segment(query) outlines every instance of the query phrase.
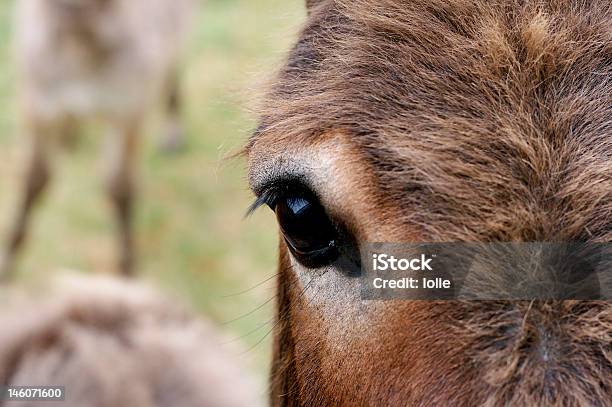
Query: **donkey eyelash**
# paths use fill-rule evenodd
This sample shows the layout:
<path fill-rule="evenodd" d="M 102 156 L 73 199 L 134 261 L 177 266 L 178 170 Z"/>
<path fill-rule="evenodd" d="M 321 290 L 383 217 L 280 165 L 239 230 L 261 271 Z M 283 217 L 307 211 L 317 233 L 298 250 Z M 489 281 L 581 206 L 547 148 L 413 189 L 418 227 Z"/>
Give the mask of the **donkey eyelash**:
<path fill-rule="evenodd" d="M 282 180 L 273 181 L 260 188 L 260 194 L 248 208 L 245 216 L 247 217 L 251 215 L 260 207 L 266 205 L 273 208 L 280 197 L 292 191 L 310 191 L 312 190 L 299 179 L 284 179 Z"/>
<path fill-rule="evenodd" d="M 248 208 L 245 216 L 248 217 L 253 214 L 256 210 L 262 206 L 267 205 L 273 207 L 277 200 L 280 195 L 280 191 L 276 188 L 272 186 L 273 187 L 269 187 L 262 192 Z"/>

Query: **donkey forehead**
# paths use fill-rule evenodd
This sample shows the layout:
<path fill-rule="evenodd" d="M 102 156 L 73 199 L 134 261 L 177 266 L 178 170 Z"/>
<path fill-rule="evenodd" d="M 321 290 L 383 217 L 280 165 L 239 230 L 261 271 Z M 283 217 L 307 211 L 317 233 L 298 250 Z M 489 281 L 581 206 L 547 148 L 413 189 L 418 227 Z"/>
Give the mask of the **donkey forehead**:
<path fill-rule="evenodd" d="M 345 170 L 365 176 L 366 181 L 359 183 L 381 202 L 391 203 L 415 223 L 430 223 L 434 214 L 439 228 L 443 221 L 478 235 L 507 226 L 516 215 L 533 218 L 532 233 L 554 226 L 541 217 L 559 220 L 564 208 L 543 207 L 542 202 L 573 200 L 570 206 L 585 207 L 585 202 L 605 201 L 610 186 L 611 118 L 610 88 L 610 7 L 554 2 L 519 6 L 511 1 L 506 6 L 484 2 L 409 2 L 388 0 L 378 2 L 350 1 L 330 1 L 314 11 L 265 102 L 260 127 L 249 143 L 253 174 L 262 174 L 262 169 L 291 172 L 319 161 L 320 179 L 331 179 L 320 170 L 328 163 L 349 157 Z M 587 225 L 575 225 L 571 233 Z M 285 158 L 262 160 L 262 156 Z"/>

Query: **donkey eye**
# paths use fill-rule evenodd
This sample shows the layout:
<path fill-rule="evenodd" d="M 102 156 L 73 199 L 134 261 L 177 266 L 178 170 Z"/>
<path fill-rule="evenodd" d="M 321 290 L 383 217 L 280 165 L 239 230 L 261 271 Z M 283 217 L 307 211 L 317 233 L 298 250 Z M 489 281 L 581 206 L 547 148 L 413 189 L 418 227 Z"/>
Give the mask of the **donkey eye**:
<path fill-rule="evenodd" d="M 315 196 L 306 192 L 297 192 L 295 193 L 287 193 L 278 197 L 272 206 L 276 214 L 281 231 L 290 250 L 297 260 L 305 266 L 313 268 L 324 266 L 335 260 L 338 255 L 336 230 L 321 204 Z"/>

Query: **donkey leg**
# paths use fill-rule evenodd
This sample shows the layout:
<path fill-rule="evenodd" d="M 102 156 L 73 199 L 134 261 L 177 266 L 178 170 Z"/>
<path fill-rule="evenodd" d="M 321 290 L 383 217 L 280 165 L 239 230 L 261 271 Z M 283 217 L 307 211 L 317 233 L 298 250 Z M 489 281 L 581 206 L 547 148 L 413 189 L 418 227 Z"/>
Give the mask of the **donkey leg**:
<path fill-rule="evenodd" d="M 61 124 L 60 133 L 60 138 L 59 140 L 62 147 L 69 151 L 74 151 L 78 147 L 79 137 L 80 124 L 76 117 L 69 116 L 65 118 Z"/>
<path fill-rule="evenodd" d="M 164 96 L 165 122 L 165 132 L 160 144 L 160 150 L 170 152 L 178 150 L 184 145 L 184 131 L 181 122 L 182 98 L 180 87 L 178 68 L 174 68 L 171 72 L 166 81 Z"/>
<path fill-rule="evenodd" d="M 46 133 L 43 126 L 34 125 L 32 129 L 31 148 L 27 164 L 27 170 L 19 205 L 12 227 L 9 231 L 8 240 L 5 247 L 5 254 L 0 256 L 0 280 L 8 280 L 13 272 L 15 260 L 26 238 L 29 220 L 33 208 L 48 184 L 50 179 L 50 173 L 48 151 L 48 143 L 52 135 Z"/>
<path fill-rule="evenodd" d="M 133 207 L 135 180 L 135 164 L 139 141 L 140 119 L 127 124 L 117 126 L 110 139 L 109 157 L 107 161 L 109 172 L 107 180 L 107 190 L 114 210 L 117 223 L 119 239 L 119 270 L 122 275 L 130 277 L 133 273 L 135 260 L 134 255 L 134 246 L 132 229 Z"/>

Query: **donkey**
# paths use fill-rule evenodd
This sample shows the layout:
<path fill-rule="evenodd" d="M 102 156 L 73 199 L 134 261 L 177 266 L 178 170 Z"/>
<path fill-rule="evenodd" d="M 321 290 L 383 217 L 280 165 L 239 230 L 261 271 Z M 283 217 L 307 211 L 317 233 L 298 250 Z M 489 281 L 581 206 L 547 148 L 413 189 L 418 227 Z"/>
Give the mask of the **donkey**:
<path fill-rule="evenodd" d="M 228 342 L 209 321 L 194 316 L 145 284 L 108 277 L 90 277 L 64 275 L 52 281 L 52 293 L 35 300 L 13 289 L 0 288 L 1 299 L 0 322 L 3 328 L 0 334 L 0 386 L 64 386 L 65 400 L 58 405 L 72 407 L 235 407 L 257 406 L 261 400 L 253 382 L 243 370 L 236 350 L 222 344 Z M 41 401 L 16 401 L 0 400 L 0 406 L 40 406 Z"/>
<path fill-rule="evenodd" d="M 26 235 L 28 221 L 32 208 L 50 180 L 50 158 L 52 146 L 58 138 L 69 139 L 82 121 L 91 118 L 101 119 L 109 128 L 109 156 L 106 161 L 108 192 L 114 205 L 120 233 L 120 271 L 128 275 L 133 269 L 131 225 L 135 163 L 145 115 L 155 101 L 163 99 L 167 114 L 167 134 L 163 144 L 174 146 L 180 143 L 179 109 L 180 101 L 178 90 L 177 69 L 180 46 L 189 23 L 191 0 L 21 0 L 17 2 L 15 48 L 19 77 L 19 98 L 20 120 L 32 143 L 20 208 L 10 233 L 6 253 L 0 261 L 0 276 L 7 277 Z"/>
<path fill-rule="evenodd" d="M 343 405 L 496 406 L 610 406 L 612 402 L 612 303 L 604 301 L 363 301 L 359 294 L 360 281 L 350 269 L 365 242 L 492 242 L 569 241 L 610 243 L 612 237 L 612 6 L 609 1 L 544 0 L 538 2 L 465 0 L 308 0 L 309 19 L 262 104 L 260 123 L 245 148 L 251 187 L 257 198 L 251 209 L 267 204 L 275 211 L 281 233 L 271 390 L 273 406 Z"/>

